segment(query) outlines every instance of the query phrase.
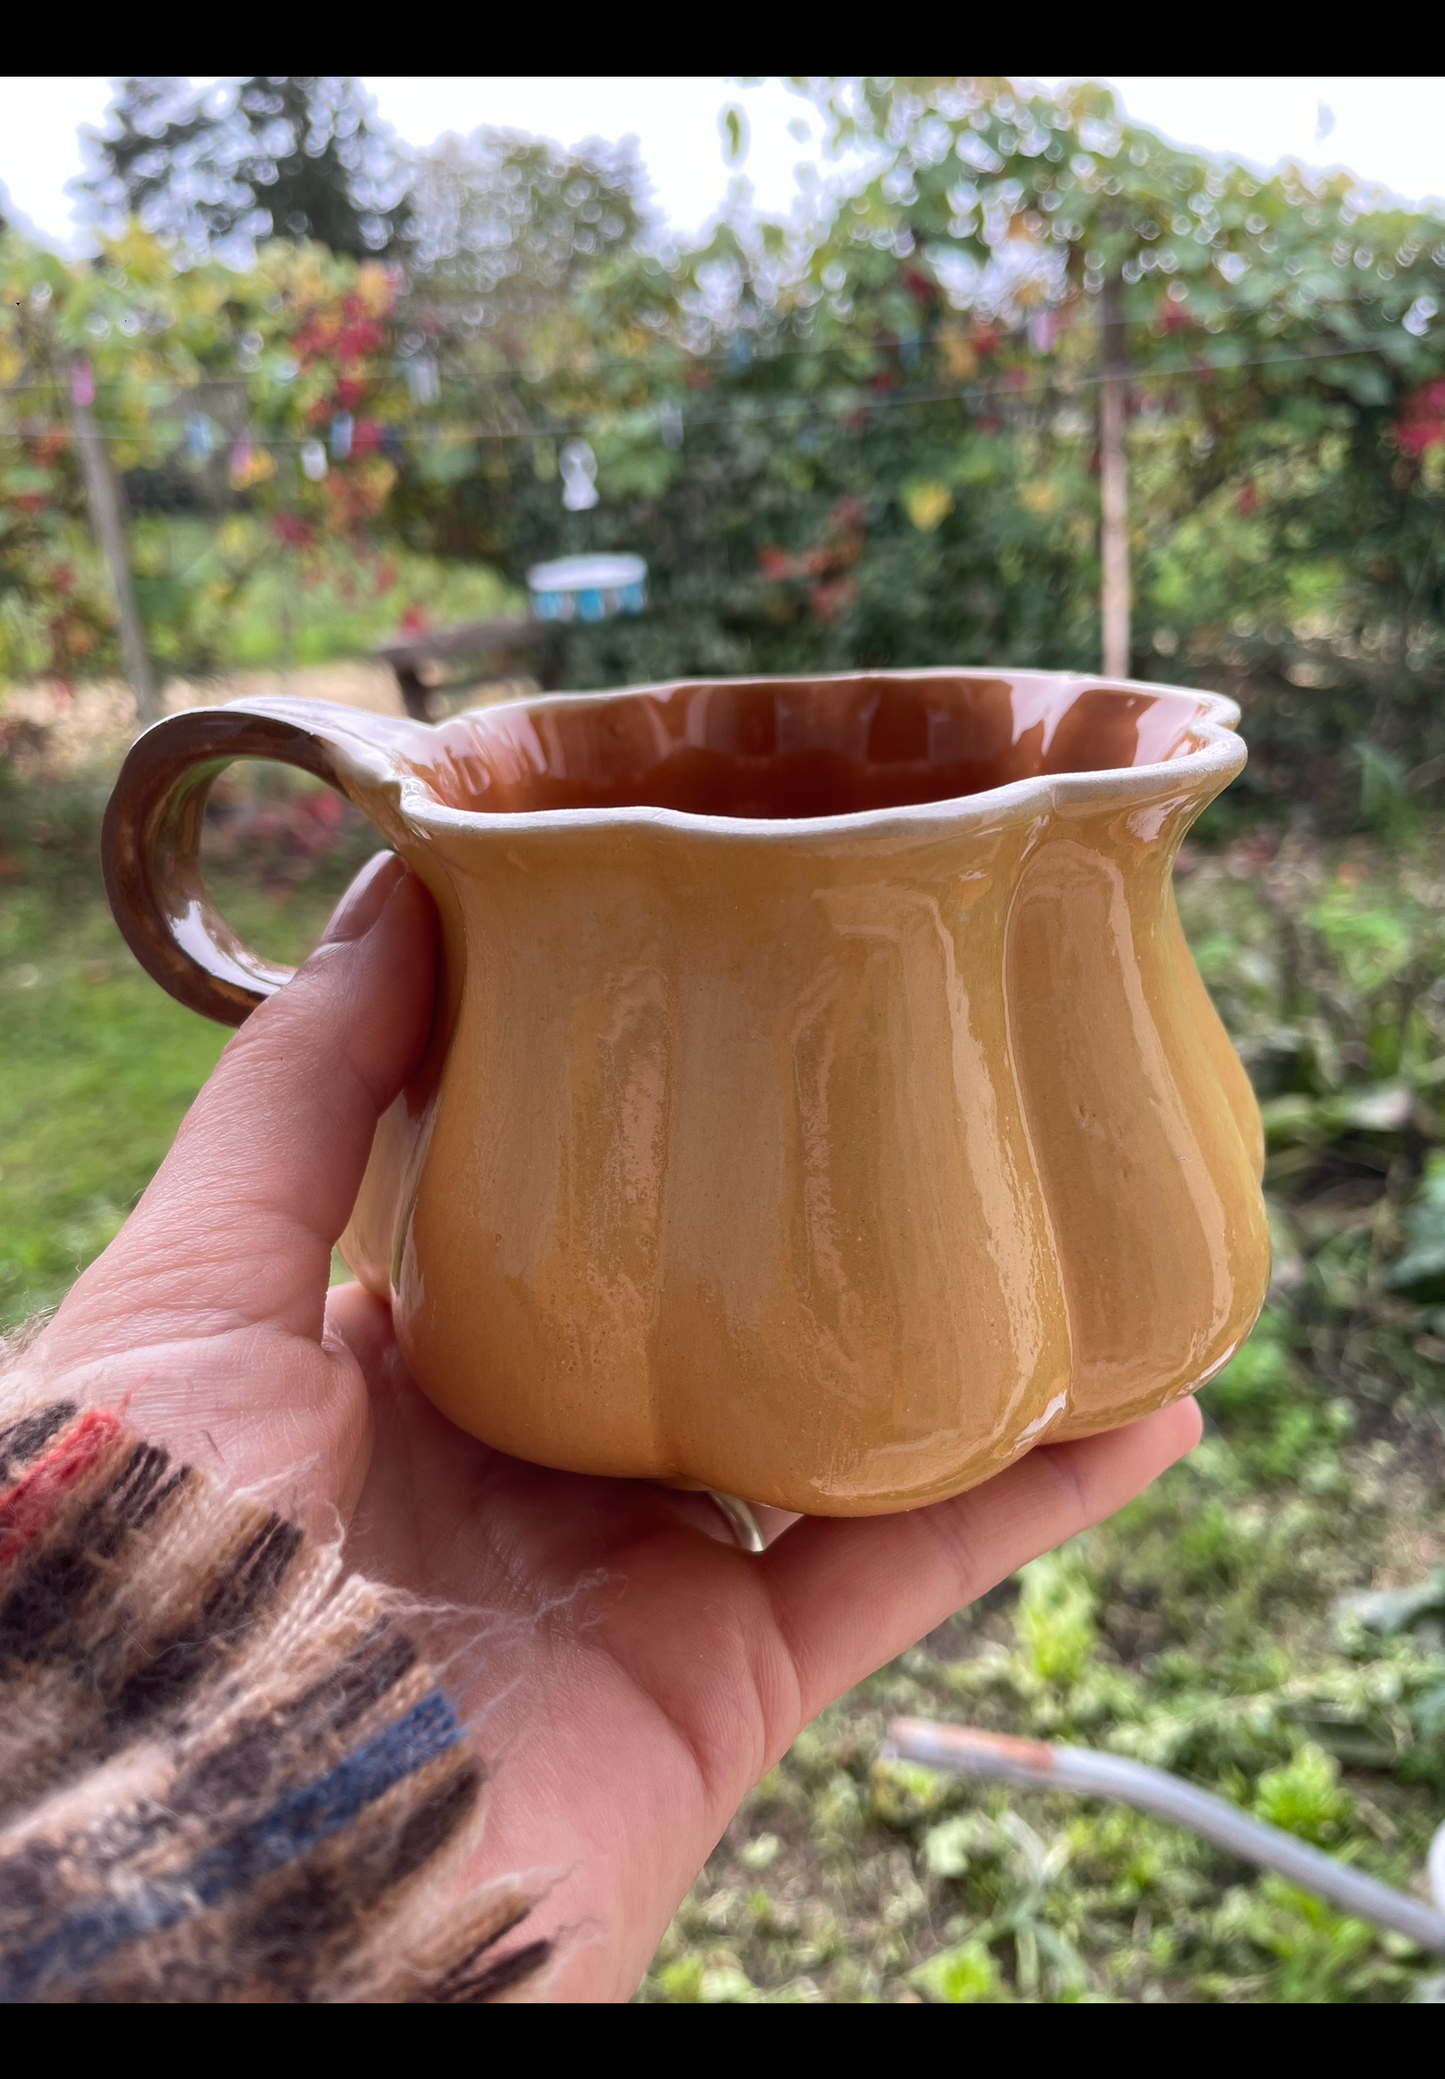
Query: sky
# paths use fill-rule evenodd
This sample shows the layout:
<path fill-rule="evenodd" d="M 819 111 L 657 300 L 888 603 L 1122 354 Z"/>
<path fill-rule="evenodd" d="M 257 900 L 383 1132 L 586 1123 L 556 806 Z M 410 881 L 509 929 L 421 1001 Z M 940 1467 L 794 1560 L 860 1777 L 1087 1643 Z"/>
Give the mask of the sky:
<path fill-rule="evenodd" d="M 426 146 L 448 130 L 465 134 L 478 126 L 511 127 L 574 144 L 586 137 L 636 135 L 659 209 L 677 235 L 694 233 L 716 214 L 737 171 L 725 162 L 719 122 L 723 108 L 736 103 L 746 111 L 751 142 L 743 169 L 761 213 L 786 217 L 798 197 L 800 180 L 832 172 L 822 152 L 821 125 L 806 101 L 773 78 L 742 86 L 724 76 L 366 76 L 380 115 L 413 145 Z M 1410 201 L 1445 198 L 1445 78 L 1409 76 L 1120 76 L 1110 77 L 1131 117 L 1183 144 L 1239 156 L 1267 171 L 1286 156 L 1323 168 L 1342 166 Z M 12 214 L 64 252 L 83 250 L 66 185 L 82 169 L 78 127 L 101 122 L 109 97 L 108 81 L 98 76 L 0 76 L 0 179 Z M 1064 76 L 1035 74 L 1046 85 Z"/>

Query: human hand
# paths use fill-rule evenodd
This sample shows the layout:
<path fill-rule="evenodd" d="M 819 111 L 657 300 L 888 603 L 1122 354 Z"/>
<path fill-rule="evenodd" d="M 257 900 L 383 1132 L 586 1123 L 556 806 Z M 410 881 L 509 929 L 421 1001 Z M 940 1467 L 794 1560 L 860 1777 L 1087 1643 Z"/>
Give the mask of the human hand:
<path fill-rule="evenodd" d="M 1104 1436 L 1038 1449 L 962 1497 L 897 1517 L 799 1521 L 760 1558 L 718 1540 L 705 1498 L 540 1469 L 503 1456 L 459 1432 L 425 1401 L 399 1358 L 388 1309 L 354 1284 L 326 1292 L 332 1246 L 348 1219 L 378 1117 L 406 1082 L 424 1045 L 433 995 L 434 912 L 418 880 L 390 855 L 374 860 L 349 891 L 316 955 L 232 1040 L 123 1233 L 82 1277 L 6 1389 L 127 1405 L 136 1427 L 235 1487 L 271 1483 L 277 1504 L 323 1535 L 339 1514 L 353 1564 L 449 1611 L 457 1652 L 448 1684 L 495 1771 L 485 1841 L 464 1882 L 530 1871 L 541 1896 L 525 1935 L 556 1934 L 561 1958 L 545 1989 L 555 1999 L 626 1998 L 636 1986 L 671 1914 L 742 1799 L 823 1706 L 1020 1565 L 1117 1509 L 1198 1440 L 1199 1418 L 1191 1401 Z"/>

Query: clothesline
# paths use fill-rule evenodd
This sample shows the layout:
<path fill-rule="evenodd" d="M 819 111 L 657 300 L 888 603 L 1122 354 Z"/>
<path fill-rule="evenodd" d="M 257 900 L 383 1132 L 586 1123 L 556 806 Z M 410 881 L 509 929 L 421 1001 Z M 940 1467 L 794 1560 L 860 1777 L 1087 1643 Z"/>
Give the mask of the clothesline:
<path fill-rule="evenodd" d="M 785 344 L 780 336 L 761 341 L 745 328 L 730 334 L 724 344 L 697 354 L 658 334 L 655 345 L 673 345 L 681 366 L 751 368 L 786 359 L 870 353 L 897 355 L 905 364 L 929 344 L 922 331 L 897 335 L 861 334 L 833 340 L 796 340 Z M 636 369 L 637 356 L 624 354 L 590 355 L 587 369 Z M 1346 297 L 1320 297 L 1310 302 L 1307 312 L 1323 314 L 1341 310 L 1359 310 L 1359 300 Z M 53 387 L 60 377 L 31 377 L 0 386 L 4 392 Z M 1057 320 L 1060 306 L 1047 304 L 1030 313 L 1030 324 L 1035 318 Z M 403 375 L 430 357 L 420 352 L 398 363 L 397 372 Z M 97 376 L 97 388 L 112 388 L 126 381 L 123 376 Z M 223 382 L 243 382 L 244 374 L 214 378 Z M 1085 325 L 1097 328 L 1099 320 L 1092 315 Z M 1307 314 L 1297 309 L 1289 314 L 1297 319 Z M 509 357 L 520 367 L 520 358 L 514 355 Z"/>
<path fill-rule="evenodd" d="M 720 410 L 683 406 L 672 399 L 649 408 L 666 434 L 669 415 L 677 446 L 688 428 L 782 418 L 851 417 L 857 414 L 952 403 L 977 406 L 994 397 L 1027 403 L 1052 398 L 1065 405 L 1072 396 L 1097 389 L 1106 379 L 1099 371 L 1041 382 L 967 378 L 954 383 L 903 391 L 851 390 L 845 395 L 813 396 L 791 393 L 785 397 L 740 400 Z M 608 427 L 635 413 L 593 411 L 559 425 L 502 428 L 463 421 L 372 420 L 378 436 L 369 439 L 352 413 L 336 413 L 329 429 L 334 460 L 346 460 L 357 450 L 404 445 L 420 438 L 432 446 L 462 440 L 529 443 Z M 1331 363 L 1385 352 L 1388 344 L 1377 340 L 1323 348 L 1129 371 L 1131 388 L 1211 379 L 1238 371 L 1311 362 Z M 325 444 L 314 434 L 248 431 L 231 437 L 204 413 L 191 413 L 186 437 L 196 460 L 205 462 L 227 438 L 255 449 L 324 452 Z M 32 420 L 0 429 L 0 438 L 33 438 L 73 432 L 69 420 Z M 145 429 L 111 422 L 94 427 L 100 439 L 119 446 L 145 438 Z M 164 414 L 148 414 L 149 427 L 166 423 Z M 194 429 L 201 420 L 213 431 L 197 439 Z M 14 386 L 0 386 L 0 400 Z"/>

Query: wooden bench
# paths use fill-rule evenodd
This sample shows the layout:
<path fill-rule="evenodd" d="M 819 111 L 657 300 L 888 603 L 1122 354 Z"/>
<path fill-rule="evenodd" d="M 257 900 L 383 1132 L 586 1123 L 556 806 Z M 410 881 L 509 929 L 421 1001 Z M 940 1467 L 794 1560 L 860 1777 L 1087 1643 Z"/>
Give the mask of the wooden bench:
<path fill-rule="evenodd" d="M 556 629 L 551 624 L 530 620 L 490 620 L 430 631 L 377 646 L 372 655 L 393 668 L 407 715 L 420 720 L 436 719 L 435 696 L 461 691 L 486 681 L 510 676 L 521 665 L 546 686 L 556 650 Z M 422 674 L 429 667 L 481 661 L 481 669 L 429 683 Z"/>

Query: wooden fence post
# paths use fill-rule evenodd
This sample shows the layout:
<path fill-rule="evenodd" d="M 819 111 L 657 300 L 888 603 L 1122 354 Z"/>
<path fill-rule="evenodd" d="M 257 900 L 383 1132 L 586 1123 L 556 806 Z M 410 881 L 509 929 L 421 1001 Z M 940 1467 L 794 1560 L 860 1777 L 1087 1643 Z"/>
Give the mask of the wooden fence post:
<path fill-rule="evenodd" d="M 1113 274 L 1104 283 L 1100 303 L 1101 336 L 1100 441 L 1102 542 L 1102 671 L 1108 677 L 1128 677 L 1130 668 L 1130 581 L 1127 512 L 1128 501 L 1126 445 L 1128 368 L 1120 280 Z"/>
<path fill-rule="evenodd" d="M 72 423 L 82 471 L 91 526 L 105 556 L 115 594 L 125 671 L 135 699 L 137 719 L 142 728 L 160 718 L 160 703 L 133 589 L 118 487 L 93 415 L 94 379 L 88 362 L 79 357 L 70 366 L 70 392 Z"/>

